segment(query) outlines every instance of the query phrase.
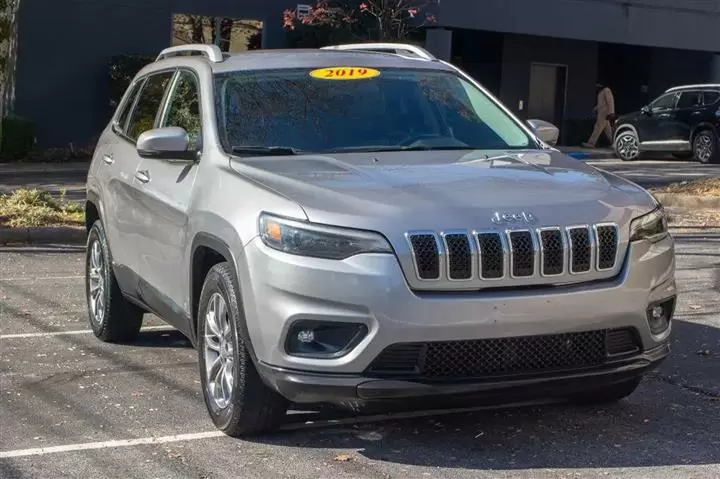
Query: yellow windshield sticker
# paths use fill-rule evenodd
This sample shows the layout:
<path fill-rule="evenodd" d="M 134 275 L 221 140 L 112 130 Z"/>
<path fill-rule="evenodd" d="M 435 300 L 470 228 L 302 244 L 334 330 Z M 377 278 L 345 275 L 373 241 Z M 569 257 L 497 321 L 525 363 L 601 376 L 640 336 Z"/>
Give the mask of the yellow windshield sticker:
<path fill-rule="evenodd" d="M 336 80 L 356 80 L 376 77 L 380 75 L 380 71 L 371 68 L 361 67 L 333 67 L 327 68 L 317 69 L 310 72 L 310 76 L 321 79 Z"/>

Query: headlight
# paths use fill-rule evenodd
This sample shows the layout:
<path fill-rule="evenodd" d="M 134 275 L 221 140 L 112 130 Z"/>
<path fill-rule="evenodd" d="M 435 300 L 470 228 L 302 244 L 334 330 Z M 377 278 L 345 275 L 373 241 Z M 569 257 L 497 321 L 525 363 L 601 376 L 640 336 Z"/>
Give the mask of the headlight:
<path fill-rule="evenodd" d="M 362 253 L 392 253 L 392 248 L 384 237 L 375 233 L 318 225 L 285 219 L 266 214 L 261 214 L 259 223 L 260 235 L 263 242 L 271 248 L 291 254 L 329 259 L 340 260 Z"/>
<path fill-rule="evenodd" d="M 658 206 L 656 209 L 649 213 L 633 220 L 630 227 L 630 242 L 642 240 L 656 241 L 665 237 L 668 233 L 668 225 L 666 216 L 662 206 Z"/>

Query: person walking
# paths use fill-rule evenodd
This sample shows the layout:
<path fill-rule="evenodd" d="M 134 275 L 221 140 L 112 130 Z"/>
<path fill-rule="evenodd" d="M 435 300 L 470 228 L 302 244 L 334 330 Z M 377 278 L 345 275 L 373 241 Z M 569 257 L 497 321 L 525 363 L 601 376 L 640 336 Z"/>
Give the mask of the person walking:
<path fill-rule="evenodd" d="M 614 97 L 611 89 L 601 82 L 596 82 L 597 96 L 597 103 L 594 109 L 596 116 L 596 121 L 591 135 L 588 141 L 582 144 L 586 148 L 595 148 L 597 142 L 603 131 L 612 145 L 613 141 L 613 134 L 611 122 L 615 119 L 615 106 Z"/>

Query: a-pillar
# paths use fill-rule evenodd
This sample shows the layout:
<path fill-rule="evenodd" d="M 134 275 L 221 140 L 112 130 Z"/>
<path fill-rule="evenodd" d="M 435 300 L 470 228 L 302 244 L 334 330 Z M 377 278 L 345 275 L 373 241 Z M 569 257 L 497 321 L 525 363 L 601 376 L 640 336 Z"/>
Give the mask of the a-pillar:
<path fill-rule="evenodd" d="M 441 60 L 450 61 L 452 49 L 452 30 L 444 28 L 428 28 L 426 31 L 425 49 Z"/>

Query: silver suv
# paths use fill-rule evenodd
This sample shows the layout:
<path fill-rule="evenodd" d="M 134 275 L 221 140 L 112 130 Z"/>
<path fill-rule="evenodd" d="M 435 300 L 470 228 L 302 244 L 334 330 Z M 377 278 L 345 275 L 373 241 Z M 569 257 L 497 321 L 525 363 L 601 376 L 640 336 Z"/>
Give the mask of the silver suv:
<path fill-rule="evenodd" d="M 339 45 L 317 50 L 261 51 L 229 55 L 210 45 L 171 47 L 138 73 L 100 139 L 87 180 L 87 298 L 90 324 L 101 341 L 129 341 L 138 335 L 145 312 L 155 313 L 186 335 L 198 350 L 204 400 L 215 427 L 234 437 L 275 429 L 291 403 L 333 403 L 362 406 L 409 398 L 497 397 L 500 402 L 549 398 L 597 402 L 618 400 L 633 392 L 645 372 L 667 357 L 676 296 L 674 246 L 663 209 L 648 192 L 628 181 L 561 154 L 468 75 L 416 46 L 397 44 Z"/>

